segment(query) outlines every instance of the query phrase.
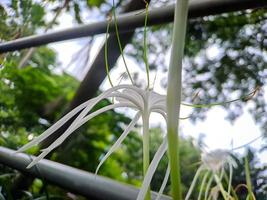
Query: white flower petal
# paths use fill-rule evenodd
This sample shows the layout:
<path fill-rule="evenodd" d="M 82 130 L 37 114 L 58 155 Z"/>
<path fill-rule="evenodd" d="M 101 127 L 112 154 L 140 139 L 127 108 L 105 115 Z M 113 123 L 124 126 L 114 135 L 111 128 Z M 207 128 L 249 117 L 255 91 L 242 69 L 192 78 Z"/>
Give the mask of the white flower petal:
<path fill-rule="evenodd" d="M 190 197 L 195 186 L 197 180 L 200 174 L 203 169 L 203 168 L 204 167 L 200 166 L 197 171 L 194 177 L 189 189 L 185 198 L 185 200 L 189 200 L 189 196 Z"/>
<path fill-rule="evenodd" d="M 150 97 L 149 101 L 151 102 L 151 105 L 158 104 L 164 102 L 165 104 L 166 100 L 166 95 L 161 95 L 153 91 L 150 91 L 150 95 L 149 99 Z"/>
<path fill-rule="evenodd" d="M 22 152 L 38 144 L 46 138 L 48 137 L 59 128 L 67 121 L 74 116 L 83 109 L 84 109 L 74 121 L 71 125 L 72 126 L 83 117 L 95 106 L 98 102 L 107 97 L 113 92 L 117 90 L 117 89 L 121 89 L 124 87 L 122 86 L 117 86 L 115 87 L 110 89 L 103 93 L 99 96 L 95 98 L 89 100 L 83 103 L 77 107 L 75 108 L 63 117 L 39 136 L 16 151 L 18 152 Z"/>
<path fill-rule="evenodd" d="M 231 163 L 228 163 L 229 169 L 229 175 L 228 188 L 227 193 L 229 197 L 230 195 L 232 183 L 233 171 L 233 167 Z"/>
<path fill-rule="evenodd" d="M 160 189 L 157 196 L 156 200 L 160 200 L 160 199 L 167 184 L 170 173 L 170 163 L 168 163 L 168 166 L 166 171 L 165 176 Z"/>
<path fill-rule="evenodd" d="M 143 106 L 144 98 L 145 94 L 143 90 L 142 92 L 140 91 L 138 92 L 132 90 L 126 89 L 127 90 L 123 90 L 122 93 L 123 94 L 128 96 L 133 99 L 137 101 L 139 105 L 143 108 L 144 104 Z M 142 93 L 140 95 L 140 92 Z"/>
<path fill-rule="evenodd" d="M 152 106 L 149 108 L 152 110 L 161 110 L 166 113 L 166 106 L 164 105 L 156 104 Z"/>
<path fill-rule="evenodd" d="M 49 154 L 50 150 L 49 149 L 45 149 L 41 151 L 43 152 L 31 162 L 26 168 L 28 169 L 35 165 L 48 154 Z"/>
<path fill-rule="evenodd" d="M 127 94 L 123 94 L 118 92 L 118 93 L 113 94 L 113 98 L 114 97 L 116 98 L 114 99 L 120 103 L 127 103 L 135 105 L 139 110 L 143 110 L 143 102 L 141 102 L 141 103 L 131 96 L 132 95 Z"/>
<path fill-rule="evenodd" d="M 97 167 L 95 174 L 97 174 L 99 170 L 102 165 L 113 152 L 117 150 L 122 142 L 127 136 L 131 130 L 132 130 L 139 119 L 141 115 L 139 111 L 135 116 L 134 118 L 124 131 L 122 134 L 113 145 L 106 154 L 101 160 L 98 166 Z"/>
<path fill-rule="evenodd" d="M 126 107 L 135 107 L 135 106 L 128 103 L 118 103 L 116 104 L 112 104 L 104 107 L 84 117 L 81 121 L 77 123 L 77 127 L 73 130 L 75 130 L 91 119 L 100 114 L 107 111 L 115 108 Z"/>
<path fill-rule="evenodd" d="M 205 192 L 205 196 L 204 200 L 207 200 L 208 198 L 209 191 L 212 183 L 213 177 L 214 179 L 213 175 L 214 174 L 212 174 L 207 184 Z"/>
<path fill-rule="evenodd" d="M 205 154 L 203 154 L 201 159 L 203 164 L 210 170 L 214 171 L 215 172 L 219 171 L 224 165 L 228 161 L 229 157 L 229 152 L 224 150 L 218 149 Z"/>
<path fill-rule="evenodd" d="M 28 167 L 28 168 L 33 166 L 34 165 L 48 154 L 54 149 L 60 145 L 70 134 L 85 123 L 89 120 L 98 115 L 109 110 L 119 107 L 124 107 L 129 105 L 127 104 L 113 104 L 108 106 L 107 106 L 100 109 L 90 114 L 82 119 L 81 121 L 77 122 L 76 126 L 72 129 L 72 132 L 67 132 L 67 131 L 54 141 L 49 147 L 44 150 L 42 150 L 43 152 L 35 159 L 33 161 Z"/>
<path fill-rule="evenodd" d="M 28 143 L 16 151 L 16 153 L 22 152 L 38 144 L 48 137 L 54 132 L 58 129 L 66 122 L 91 103 L 92 103 L 94 99 L 90 99 L 92 100 L 87 101 L 84 103 L 80 105 L 71 111 L 63 117 L 53 125 L 45 131 L 40 135 L 33 140 Z"/>
<path fill-rule="evenodd" d="M 152 112 L 156 112 L 163 116 L 165 120 L 166 123 L 167 121 L 167 116 L 166 112 L 160 109 L 153 109 Z"/>
<path fill-rule="evenodd" d="M 206 172 L 202 180 L 202 182 L 200 188 L 199 195 L 198 196 L 198 200 L 201 200 L 202 193 L 204 188 L 204 186 L 206 183 L 206 179 L 208 178 L 209 172 Z"/>
<path fill-rule="evenodd" d="M 149 167 L 145 176 L 140 190 L 138 195 L 137 200 L 143 200 L 145 197 L 146 193 L 148 189 L 153 176 L 160 161 L 162 157 L 165 153 L 167 149 L 167 140 L 168 139 L 164 138 L 163 142 L 158 149 Z"/>

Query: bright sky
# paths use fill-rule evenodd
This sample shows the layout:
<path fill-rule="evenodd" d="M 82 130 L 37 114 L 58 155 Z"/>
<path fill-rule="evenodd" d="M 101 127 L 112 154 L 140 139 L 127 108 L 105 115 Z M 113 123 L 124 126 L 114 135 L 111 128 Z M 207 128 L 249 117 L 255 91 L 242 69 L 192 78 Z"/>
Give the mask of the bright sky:
<path fill-rule="evenodd" d="M 230 122 L 224 119 L 226 115 L 226 111 L 219 107 L 214 107 L 208 112 L 206 121 L 195 123 L 197 124 L 193 124 L 188 120 L 184 120 L 180 122 L 181 131 L 183 136 L 191 136 L 197 139 L 201 134 L 205 134 L 204 142 L 208 147 L 209 150 L 221 148 L 222 149 L 231 149 L 232 146 L 237 147 L 247 143 L 260 136 L 261 134 L 259 128 L 256 124 L 246 108 L 244 114 L 236 120 L 234 124 L 230 124 Z M 61 42 L 48 45 L 57 51 L 59 63 L 62 63 L 62 68 L 68 65 L 72 57 L 85 43 L 86 39 L 76 40 Z M 53 30 L 58 29 L 73 27 L 72 17 L 64 13 L 60 18 L 60 24 Z M 122 60 L 120 58 L 118 62 L 118 67 L 111 71 L 111 76 L 118 77 L 123 72 L 124 68 Z M 167 127 L 162 122 L 163 120 L 157 115 L 151 115 L 151 126 L 160 126 L 163 128 Z M 103 37 L 99 36 L 96 40 L 91 53 L 91 59 L 97 53 L 99 45 L 103 42 Z M 155 84 L 155 91 L 161 93 L 167 93 L 158 85 L 163 75 L 162 73 L 158 72 L 157 78 Z M 140 69 L 131 59 L 126 57 L 126 60 L 130 71 L 140 71 Z M 258 150 L 264 142 L 260 139 L 249 145 Z M 267 164 L 267 151 L 259 155 L 262 162 Z M 211 57 L 216 56 L 217 52 L 216 48 L 209 51 L 209 56 Z M 186 117 L 190 111 L 182 108 L 181 115 Z M 100 88 L 105 89 L 109 87 L 108 81 L 105 81 Z M 133 116 L 132 112 L 123 110 L 129 117 Z M 89 67 L 88 65 L 83 74 L 84 76 Z M 73 73 L 72 68 L 70 67 L 68 72 Z M 242 153 L 242 149 L 237 152 Z M 154 77 L 153 73 L 150 77 Z M 145 79 L 145 74 L 143 72 L 144 77 Z"/>

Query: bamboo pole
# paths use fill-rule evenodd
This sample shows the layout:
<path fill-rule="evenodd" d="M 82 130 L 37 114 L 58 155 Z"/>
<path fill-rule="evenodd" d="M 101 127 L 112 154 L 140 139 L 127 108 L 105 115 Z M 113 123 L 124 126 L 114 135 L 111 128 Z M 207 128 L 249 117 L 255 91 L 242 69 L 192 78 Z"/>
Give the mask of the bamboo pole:
<path fill-rule="evenodd" d="M 0 44 L 0 53 L 18 50 L 43 45 L 50 43 L 90 36 L 105 33 L 107 24 L 106 20 L 88 24 L 49 33 L 39 35 L 35 35 L 18 39 Z M 263 0 L 193 0 L 189 2 L 189 18 L 193 18 L 223 13 L 248 9 L 253 9 L 267 6 L 267 1 Z M 121 32 L 126 32 L 131 31 L 139 27 L 143 27 L 144 23 L 145 16 L 145 12 L 137 11 L 126 14 L 123 14 L 119 16 L 117 20 Z M 174 17 L 174 9 L 175 5 L 166 5 L 168 6 L 153 9 L 149 11 L 148 20 L 148 26 L 162 24 L 172 22 Z M 110 23 L 110 32 L 114 32 L 115 28 L 114 23 Z"/>
<path fill-rule="evenodd" d="M 69 191 L 73 193 L 82 195 L 88 198 L 98 200 L 104 200 L 108 199 L 113 200 L 135 200 L 138 194 L 139 190 L 135 187 L 120 183 L 116 181 L 84 171 L 75 168 L 51 161 L 44 159 L 39 162 L 36 167 L 32 167 L 31 169 L 26 169 L 26 166 L 31 162 L 34 157 L 26 154 L 22 153 L 15 154 L 15 151 L 4 147 L 0 147 L 0 163 L 15 169 L 19 170 L 27 175 L 36 177 L 41 178 L 47 181 L 52 184 L 56 185 Z M 165 200 L 170 200 L 170 197 L 164 196 L 160 199 Z M 152 197 L 154 199 L 156 198 L 156 194 L 157 193 L 153 192 Z"/>

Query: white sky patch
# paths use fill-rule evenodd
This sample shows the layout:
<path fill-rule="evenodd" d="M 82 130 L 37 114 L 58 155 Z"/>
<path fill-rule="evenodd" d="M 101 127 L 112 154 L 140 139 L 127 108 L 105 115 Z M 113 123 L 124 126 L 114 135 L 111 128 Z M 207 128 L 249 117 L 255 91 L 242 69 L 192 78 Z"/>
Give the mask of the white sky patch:
<path fill-rule="evenodd" d="M 209 60 L 213 60 L 217 58 L 218 58 L 218 57 L 220 54 L 220 49 L 217 45 L 213 45 L 209 47 L 208 47 L 206 51 L 207 57 Z"/>

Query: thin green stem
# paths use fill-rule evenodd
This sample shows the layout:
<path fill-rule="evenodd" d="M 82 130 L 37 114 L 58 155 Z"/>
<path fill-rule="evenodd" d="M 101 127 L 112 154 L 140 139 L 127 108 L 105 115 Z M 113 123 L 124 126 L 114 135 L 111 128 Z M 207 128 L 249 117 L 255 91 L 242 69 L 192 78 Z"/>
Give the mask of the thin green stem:
<path fill-rule="evenodd" d="M 196 108 L 207 108 L 215 106 L 224 105 L 239 101 L 243 100 L 246 101 L 247 101 L 253 98 L 256 94 L 259 89 L 259 87 L 255 87 L 257 88 L 253 90 L 253 91 L 246 95 L 242 96 L 239 98 L 223 102 L 218 102 L 207 104 L 195 104 L 185 103 L 183 102 L 181 103 L 182 105 Z"/>
<path fill-rule="evenodd" d="M 151 88 L 150 87 L 150 83 L 149 68 L 148 60 L 147 55 L 147 27 L 148 11 L 148 4 L 145 0 L 146 6 L 146 13 L 145 17 L 144 32 L 144 48 L 143 57 L 146 69 L 147 79 L 147 89 Z"/>
<path fill-rule="evenodd" d="M 148 112 L 144 112 L 143 117 L 143 174 L 145 177 L 145 173 L 146 175 L 150 163 L 149 148 L 149 114 Z M 150 188 L 149 188 L 145 198 L 145 200 L 150 200 Z"/>
<path fill-rule="evenodd" d="M 126 69 L 126 71 L 130 80 L 132 84 L 133 86 L 134 84 L 134 82 L 132 78 L 127 65 L 126 62 L 123 51 L 120 39 L 119 33 L 117 20 L 115 8 L 114 0 L 113 0 L 113 4 L 112 11 L 114 19 L 115 31 L 117 39 L 120 52 Z"/>
<path fill-rule="evenodd" d="M 110 85 L 113 87 L 113 83 L 112 83 L 109 70 L 108 57 L 108 47 L 107 49 L 108 43 L 108 38 L 109 28 L 110 24 L 109 21 L 108 21 L 106 33 L 105 42 L 105 50 L 104 52 L 105 56 L 104 54 L 105 60 L 105 65 L 106 71 Z"/>
<path fill-rule="evenodd" d="M 167 100 L 167 131 L 168 147 L 168 151 L 171 169 L 170 178 L 171 176 L 171 184 L 172 194 L 173 200 L 182 200 L 181 184 L 180 171 L 179 146 L 179 142 L 178 129 L 179 125 L 178 121 L 180 113 L 181 96 L 182 80 L 181 82 L 182 65 L 182 61 L 184 50 L 185 37 L 187 20 L 188 10 L 188 0 L 177 0 L 175 11 L 174 27 L 173 36 L 171 55 L 169 67 L 168 77 Z"/>

